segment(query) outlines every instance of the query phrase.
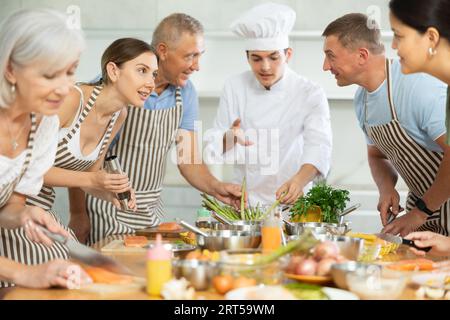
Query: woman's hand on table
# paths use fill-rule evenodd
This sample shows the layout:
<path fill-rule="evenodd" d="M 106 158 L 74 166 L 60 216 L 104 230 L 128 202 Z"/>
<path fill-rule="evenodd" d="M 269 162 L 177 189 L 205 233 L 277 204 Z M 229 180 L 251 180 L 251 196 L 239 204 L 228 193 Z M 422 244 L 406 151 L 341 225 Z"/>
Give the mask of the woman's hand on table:
<path fill-rule="evenodd" d="M 20 217 L 22 225 L 25 231 L 26 236 L 31 240 L 45 245 L 50 247 L 53 245 L 53 241 L 38 228 L 39 225 L 47 229 L 51 232 L 59 234 L 65 237 L 70 237 L 70 234 L 56 221 L 55 221 L 51 215 L 41 208 L 34 206 L 27 206 L 22 212 Z"/>
<path fill-rule="evenodd" d="M 409 240 L 413 240 L 416 246 L 421 247 L 432 247 L 432 249 L 427 253 L 434 256 L 450 256 L 450 237 L 428 231 L 422 232 L 414 232 L 409 234 L 404 238 Z M 411 251 L 417 255 L 421 256 L 425 256 L 425 252 L 414 248 L 410 248 Z"/>
<path fill-rule="evenodd" d="M 80 266 L 65 260 L 54 260 L 44 264 L 34 265 L 20 265 L 12 280 L 17 285 L 30 288 L 43 289 L 53 287 L 59 287 L 71 289 L 76 289 L 83 285 L 88 284 L 93 282 L 91 278 L 86 274 Z"/>

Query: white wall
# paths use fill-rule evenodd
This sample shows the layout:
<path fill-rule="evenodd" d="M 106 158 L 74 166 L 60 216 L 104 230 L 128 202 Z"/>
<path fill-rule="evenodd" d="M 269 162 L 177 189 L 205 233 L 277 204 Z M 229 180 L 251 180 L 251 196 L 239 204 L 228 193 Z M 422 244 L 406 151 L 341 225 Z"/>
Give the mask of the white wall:
<path fill-rule="evenodd" d="M 162 18 L 174 12 L 185 12 L 199 19 L 205 26 L 206 51 L 201 62 L 201 71 L 192 77 L 200 96 L 200 117 L 203 122 L 203 130 L 210 128 L 218 103 L 218 96 L 225 79 L 229 76 L 247 69 L 242 43 L 229 32 L 228 26 L 241 12 L 262 1 L 250 0 L 232 0 L 226 1 L 208 0 L 61 0 L 0 0 L 0 21 L 12 11 L 23 8 L 50 7 L 65 11 L 71 4 L 80 7 L 82 27 L 86 34 L 88 46 L 82 57 L 77 74 L 78 80 L 88 80 L 99 73 L 100 56 L 108 44 L 119 37 L 130 36 L 150 41 L 153 29 Z M 336 86 L 334 78 L 322 70 L 323 57 L 321 32 L 330 21 L 346 13 L 353 12 L 362 12 L 379 18 L 388 55 L 395 56 L 390 47 L 389 21 L 387 17 L 388 9 L 388 0 L 285 0 L 276 2 L 288 4 L 297 11 L 297 21 L 290 38 L 295 54 L 290 66 L 301 74 L 321 84 L 325 89 L 329 98 L 334 139 L 333 162 L 331 172 L 328 180 L 331 184 L 350 189 L 355 196 L 353 202 L 357 202 L 363 191 L 365 208 L 373 215 L 376 204 L 377 195 L 367 164 L 365 140 L 356 122 L 351 101 L 355 87 L 340 88 Z M 167 187 L 164 192 L 169 216 L 193 214 L 200 203 L 198 193 L 189 188 L 174 164 L 169 163 L 165 183 Z M 211 169 L 219 178 L 228 179 L 231 168 L 216 167 Z M 67 213 L 66 202 L 60 201 L 58 210 L 63 214 Z M 405 186 L 401 181 L 400 189 L 404 190 Z"/>

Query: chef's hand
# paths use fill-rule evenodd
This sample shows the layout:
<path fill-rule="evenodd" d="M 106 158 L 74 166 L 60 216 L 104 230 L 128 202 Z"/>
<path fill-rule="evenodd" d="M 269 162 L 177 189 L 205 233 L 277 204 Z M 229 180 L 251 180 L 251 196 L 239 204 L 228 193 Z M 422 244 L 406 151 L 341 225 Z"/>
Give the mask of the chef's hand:
<path fill-rule="evenodd" d="M 379 201 L 377 208 L 380 213 L 382 224 L 384 226 L 386 226 L 390 216 L 392 213 L 395 217 L 404 209 L 399 206 L 400 198 L 399 193 L 395 189 L 389 190 L 391 191 L 380 193 Z"/>
<path fill-rule="evenodd" d="M 72 289 L 78 288 L 83 285 L 88 284 L 93 282 L 91 278 L 85 273 L 81 267 L 68 261 L 62 260 L 54 260 L 44 264 L 34 265 L 20 265 L 12 280 L 17 285 L 30 288 L 41 289 L 49 288 L 55 286 Z"/>
<path fill-rule="evenodd" d="M 414 232 L 409 234 L 404 238 L 409 240 L 413 240 L 415 245 L 419 247 L 432 247 L 432 249 L 427 253 L 434 256 L 450 256 L 450 237 L 428 231 L 423 232 Z M 425 256 L 426 252 L 421 250 L 418 250 L 412 247 L 409 249 L 417 255 L 421 256 Z"/>
<path fill-rule="evenodd" d="M 51 217 L 51 215 L 41 208 L 34 206 L 27 206 L 21 213 L 21 225 L 23 226 L 26 236 L 31 240 L 45 245 L 51 247 L 54 242 L 40 230 L 37 225 L 43 226 L 50 231 L 61 235 L 65 237 L 70 237 L 70 234 L 57 222 Z"/>
<path fill-rule="evenodd" d="M 281 203 L 286 204 L 293 204 L 297 199 L 303 195 L 303 185 L 295 175 L 294 177 L 289 180 L 280 187 L 276 192 L 276 198 L 277 200 L 281 198 L 282 194 L 285 193 L 281 201 Z"/>
<path fill-rule="evenodd" d="M 427 215 L 423 212 L 415 208 L 409 212 L 400 217 L 397 218 L 387 225 L 382 229 L 382 233 L 389 233 L 395 235 L 399 234 L 403 237 L 416 230 L 423 224 L 427 221 Z"/>
<path fill-rule="evenodd" d="M 93 188 L 100 191 L 108 191 L 114 193 L 120 193 L 131 190 L 131 184 L 126 174 L 114 174 L 108 173 L 103 169 L 92 173 L 91 183 Z"/>
<path fill-rule="evenodd" d="M 218 181 L 213 186 L 210 195 L 214 197 L 224 203 L 232 206 L 236 208 L 236 209 L 240 209 L 242 191 L 241 193 L 241 186 L 236 184 L 225 183 Z M 247 192 L 245 195 L 245 207 L 247 207 Z"/>
<path fill-rule="evenodd" d="M 136 197 L 134 189 L 129 189 L 130 193 L 130 197 L 128 200 L 128 208 L 127 210 L 136 212 L 135 211 L 137 210 L 137 206 Z M 110 195 L 108 198 L 108 199 L 117 209 L 121 210 L 121 206 L 116 194 L 110 193 Z"/>
<path fill-rule="evenodd" d="M 224 151 L 231 149 L 236 143 L 241 145 L 244 146 L 248 146 L 253 145 L 253 142 L 249 141 L 247 137 L 245 137 L 244 131 L 240 128 L 241 121 L 239 118 L 235 120 L 230 128 L 224 135 L 223 142 L 224 140 Z"/>

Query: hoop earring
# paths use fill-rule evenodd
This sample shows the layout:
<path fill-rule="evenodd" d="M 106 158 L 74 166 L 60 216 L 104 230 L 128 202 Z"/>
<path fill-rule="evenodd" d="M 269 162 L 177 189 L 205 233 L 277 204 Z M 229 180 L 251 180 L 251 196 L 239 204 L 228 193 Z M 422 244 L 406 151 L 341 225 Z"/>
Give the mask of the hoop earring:
<path fill-rule="evenodd" d="M 432 48 L 431 46 L 428 51 L 429 55 L 431 56 L 435 56 L 437 54 L 437 50 Z"/>

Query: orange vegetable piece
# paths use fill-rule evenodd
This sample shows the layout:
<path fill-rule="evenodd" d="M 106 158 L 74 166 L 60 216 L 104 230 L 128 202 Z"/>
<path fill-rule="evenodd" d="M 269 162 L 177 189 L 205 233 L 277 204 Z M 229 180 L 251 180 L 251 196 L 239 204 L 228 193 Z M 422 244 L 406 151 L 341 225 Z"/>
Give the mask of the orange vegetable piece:
<path fill-rule="evenodd" d="M 430 260 L 421 258 L 423 259 L 421 259 L 402 260 L 387 266 L 389 269 L 401 271 L 430 271 L 434 269 L 434 262 Z"/>
<path fill-rule="evenodd" d="M 124 243 L 126 247 L 142 247 L 146 245 L 148 241 L 146 237 L 144 236 L 126 236 L 124 239 Z"/>
<path fill-rule="evenodd" d="M 111 284 L 128 284 L 133 282 L 133 277 L 131 276 L 114 273 L 99 267 L 85 266 L 84 269 L 86 272 L 92 279 L 94 283 Z"/>

